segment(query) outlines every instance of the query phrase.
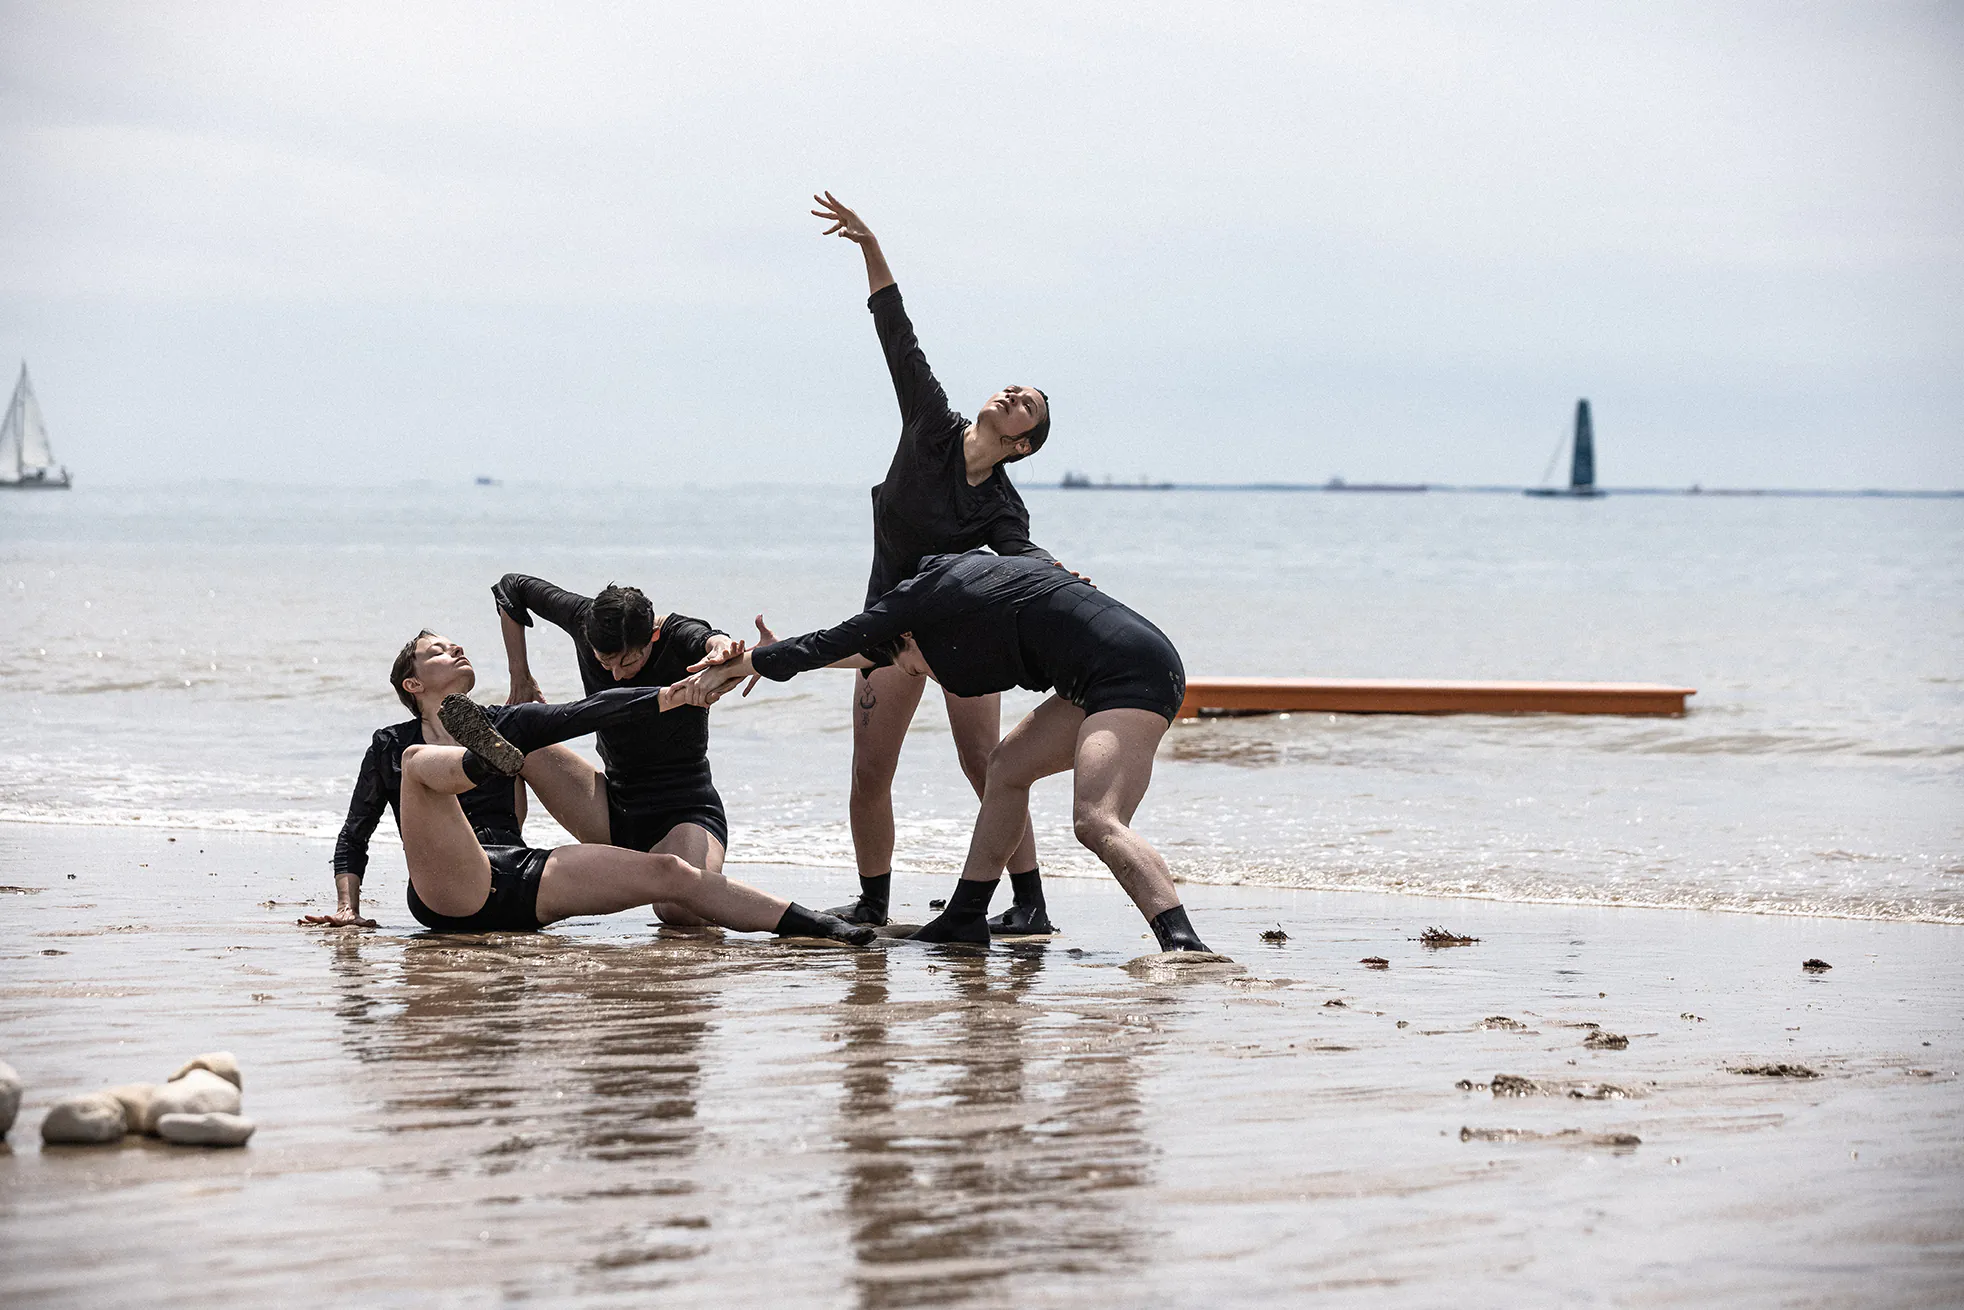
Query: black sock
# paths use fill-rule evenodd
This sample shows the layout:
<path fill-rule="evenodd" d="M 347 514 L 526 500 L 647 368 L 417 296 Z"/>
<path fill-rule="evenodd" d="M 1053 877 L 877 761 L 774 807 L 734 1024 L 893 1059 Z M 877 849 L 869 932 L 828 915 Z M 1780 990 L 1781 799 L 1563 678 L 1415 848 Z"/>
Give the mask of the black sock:
<path fill-rule="evenodd" d="M 773 931 L 779 936 L 821 938 L 864 945 L 871 942 L 876 935 L 869 926 L 849 924 L 833 915 L 813 912 L 795 903 L 789 903 Z"/>
<path fill-rule="evenodd" d="M 482 784 L 490 778 L 505 776 L 483 757 L 467 749 L 462 764 L 464 774 L 474 787 Z"/>
<path fill-rule="evenodd" d="M 1150 919 L 1150 925 L 1162 952 L 1179 951 L 1191 951 L 1208 952 L 1209 948 L 1198 938 L 1189 921 L 1184 906 L 1177 905 Z"/>
<path fill-rule="evenodd" d="M 891 873 L 874 877 L 859 877 L 861 899 L 871 908 L 875 908 L 884 915 L 890 903 Z"/>
<path fill-rule="evenodd" d="M 1026 872 L 1009 874 L 1013 890 L 1014 904 L 1020 906 L 1041 906 L 1045 904 L 1039 867 L 1034 867 Z"/>
<path fill-rule="evenodd" d="M 989 903 L 1000 881 L 999 877 L 985 880 L 959 880 L 942 913 L 914 934 L 914 940 L 930 942 L 967 941 L 987 944 L 990 937 L 986 916 Z"/>

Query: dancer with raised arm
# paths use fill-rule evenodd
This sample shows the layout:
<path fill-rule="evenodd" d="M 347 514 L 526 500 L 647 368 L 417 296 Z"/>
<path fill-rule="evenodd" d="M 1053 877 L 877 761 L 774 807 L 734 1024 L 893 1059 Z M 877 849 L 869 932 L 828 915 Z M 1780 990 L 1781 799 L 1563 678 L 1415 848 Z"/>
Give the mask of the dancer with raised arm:
<path fill-rule="evenodd" d="M 390 671 L 391 686 L 415 718 L 377 731 L 363 763 L 333 861 L 339 904 L 334 914 L 303 916 L 303 925 L 377 927 L 359 911 L 370 838 L 385 809 L 395 810 L 409 872 L 408 903 L 412 915 L 428 929 L 457 932 L 533 931 L 565 917 L 611 913 L 650 903 L 673 904 L 701 921 L 744 931 L 764 931 L 866 944 L 873 936 L 871 929 L 809 911 L 671 855 L 635 852 L 608 845 L 578 845 L 545 850 L 526 847 L 520 830 L 522 793 L 515 780 L 567 749 L 556 743 L 634 719 L 707 703 L 708 693 L 691 685 L 608 689 L 579 702 L 482 708 L 468 699 L 476 673 L 460 645 L 424 630 L 403 647 Z"/>
<path fill-rule="evenodd" d="M 975 552 L 929 558 L 917 575 L 884 594 L 864 612 L 834 627 L 784 641 L 768 641 L 721 664 L 701 666 L 695 681 L 713 699 L 751 675 L 779 681 L 819 667 L 890 667 L 936 679 L 951 696 L 976 696 L 1018 687 L 1056 692 L 1013 728 L 992 754 L 969 850 L 960 879 L 943 913 L 914 934 L 915 940 L 988 942 L 991 932 L 985 916 L 1005 859 L 1026 833 L 1029 788 L 1038 778 L 1072 770 L 1075 836 L 1107 866 L 1150 924 L 1162 951 L 1208 951 L 1189 923 L 1163 856 L 1129 825 L 1150 781 L 1155 748 L 1183 703 L 1184 667 L 1172 643 L 1149 621 L 1084 581 L 1038 560 Z"/>
<path fill-rule="evenodd" d="M 901 416 L 901 437 L 885 477 L 873 490 L 874 558 L 866 598 L 867 606 L 918 571 L 925 557 L 986 547 L 1000 555 L 1032 558 L 1055 566 L 1054 558 L 1030 541 L 1028 511 L 1002 468 L 1041 449 L 1051 428 L 1049 398 L 1038 388 L 1012 384 L 987 399 L 972 423 L 954 411 L 925 358 L 878 240 L 860 217 L 825 192 L 812 213 L 832 224 L 825 232 L 856 243 L 864 257 L 870 293 L 868 303 L 894 385 Z M 923 691 L 924 680 L 892 665 L 868 669 L 855 683 L 850 819 L 861 890 L 856 902 L 833 910 L 852 921 L 879 925 L 887 922 L 894 841 L 892 784 L 903 742 Z M 1000 695 L 958 693 L 944 684 L 947 713 L 962 769 L 980 796 L 990 755 L 1001 737 Z M 1045 905 L 1033 837 L 1026 818 L 1024 829 L 1004 855 L 1015 892 L 1013 906 L 990 925 L 999 934 L 1054 933 Z"/>
<path fill-rule="evenodd" d="M 568 750 L 533 764 L 526 778 L 548 808 L 579 841 L 675 855 L 712 874 L 721 872 L 729 839 L 726 815 L 710 771 L 708 716 L 704 707 L 684 706 L 658 716 L 640 716 L 604 725 L 595 735 L 604 773 Z M 572 640 L 584 691 L 589 695 L 614 686 L 659 687 L 680 680 L 694 662 L 725 659 L 737 643 L 703 620 L 675 613 L 658 615 L 643 591 L 610 583 L 591 599 L 527 574 L 508 573 L 493 588 L 512 680 L 507 704 L 544 700 L 530 667 L 527 634 L 535 615 L 563 630 Z M 678 906 L 657 904 L 652 908 L 664 922 L 680 926 L 701 922 Z"/>

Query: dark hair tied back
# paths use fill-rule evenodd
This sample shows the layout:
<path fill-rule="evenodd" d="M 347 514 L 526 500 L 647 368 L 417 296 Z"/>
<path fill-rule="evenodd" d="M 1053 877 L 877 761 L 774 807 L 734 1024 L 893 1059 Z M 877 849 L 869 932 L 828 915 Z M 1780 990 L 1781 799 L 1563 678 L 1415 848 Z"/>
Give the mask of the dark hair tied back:
<path fill-rule="evenodd" d="M 403 686 L 404 681 L 416 674 L 415 664 L 418 645 L 423 640 L 436 634 L 424 628 L 408 641 L 401 649 L 392 664 L 390 675 L 391 686 L 398 698 L 412 714 L 420 713 L 416 699 Z"/>
<path fill-rule="evenodd" d="M 637 588 L 620 586 L 610 582 L 595 598 L 584 624 L 585 635 L 589 645 L 599 654 L 610 655 L 647 645 L 654 635 L 654 613 L 651 601 Z"/>
<path fill-rule="evenodd" d="M 1030 448 L 1027 454 L 1012 455 L 1006 458 L 1003 462 L 1016 462 L 1040 450 L 1046 441 L 1051 428 L 1051 415 L 1049 397 L 1039 388 L 1033 388 L 1044 399 L 1044 410 L 1043 415 L 1031 430 L 1022 435 L 1022 439 L 1028 441 Z"/>

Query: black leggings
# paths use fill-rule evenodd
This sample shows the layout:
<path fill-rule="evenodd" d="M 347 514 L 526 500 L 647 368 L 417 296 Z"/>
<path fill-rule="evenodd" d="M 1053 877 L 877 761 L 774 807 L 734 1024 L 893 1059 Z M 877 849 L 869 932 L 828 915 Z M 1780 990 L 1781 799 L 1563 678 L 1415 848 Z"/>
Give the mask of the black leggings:
<path fill-rule="evenodd" d="M 542 926 L 537 916 L 536 906 L 541 876 L 551 851 L 521 846 L 485 846 L 491 865 L 492 886 L 484 904 L 469 916 L 445 916 L 432 911 L 417 894 L 413 881 L 409 884 L 407 898 L 410 913 L 427 928 L 439 932 L 476 933 L 499 932 L 537 932 Z"/>
<path fill-rule="evenodd" d="M 1031 600 L 1017 615 L 1018 637 L 1026 667 L 1044 672 L 1060 696 L 1090 714 L 1121 708 L 1146 709 L 1173 721 L 1185 697 L 1185 675 L 1181 658 L 1169 639 L 1151 622 L 1087 583 L 1075 583 Z"/>

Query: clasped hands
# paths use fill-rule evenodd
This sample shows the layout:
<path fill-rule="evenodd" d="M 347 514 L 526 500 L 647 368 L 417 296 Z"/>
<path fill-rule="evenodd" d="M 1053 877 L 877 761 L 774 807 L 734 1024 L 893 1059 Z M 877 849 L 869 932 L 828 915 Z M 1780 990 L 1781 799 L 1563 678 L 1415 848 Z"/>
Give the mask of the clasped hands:
<path fill-rule="evenodd" d="M 750 658 L 753 647 L 739 639 L 712 647 L 701 660 L 689 666 L 687 671 L 691 676 L 670 685 L 671 694 L 678 704 L 706 707 L 714 704 L 740 681 L 745 683 L 742 695 L 747 696 L 760 678 L 752 666 Z M 760 614 L 754 619 L 759 636 L 756 646 L 769 644 L 777 639 Z"/>

